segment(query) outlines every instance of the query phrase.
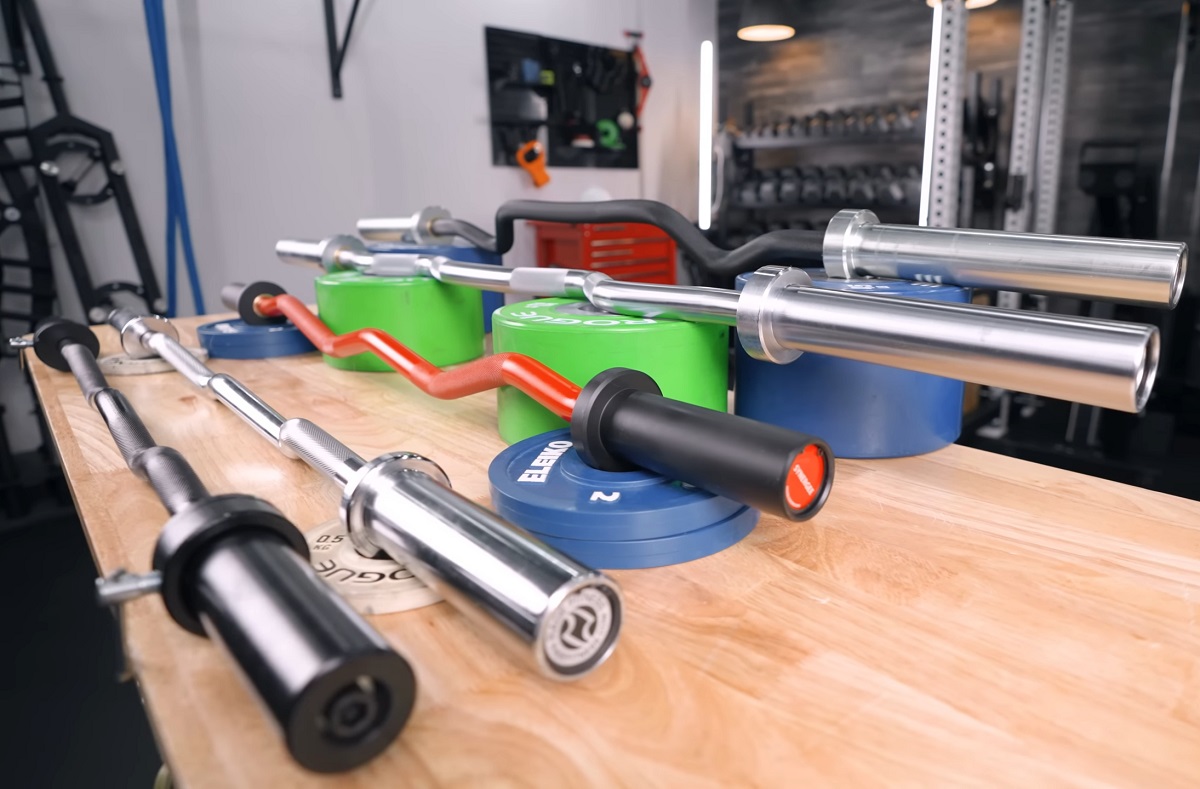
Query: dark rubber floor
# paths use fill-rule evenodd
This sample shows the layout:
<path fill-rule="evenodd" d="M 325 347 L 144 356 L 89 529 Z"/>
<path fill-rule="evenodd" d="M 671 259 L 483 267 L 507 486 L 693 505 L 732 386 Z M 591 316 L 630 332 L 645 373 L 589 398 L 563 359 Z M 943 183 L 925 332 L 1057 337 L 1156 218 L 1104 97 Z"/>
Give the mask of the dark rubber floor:
<path fill-rule="evenodd" d="M 94 595 L 95 570 L 79 522 L 69 515 L 18 529 L 0 530 L 0 598 L 4 609 L 0 635 L 0 785 L 15 787 L 151 787 L 161 761 L 134 682 L 117 683 L 119 663 L 114 615 L 96 605 Z"/>

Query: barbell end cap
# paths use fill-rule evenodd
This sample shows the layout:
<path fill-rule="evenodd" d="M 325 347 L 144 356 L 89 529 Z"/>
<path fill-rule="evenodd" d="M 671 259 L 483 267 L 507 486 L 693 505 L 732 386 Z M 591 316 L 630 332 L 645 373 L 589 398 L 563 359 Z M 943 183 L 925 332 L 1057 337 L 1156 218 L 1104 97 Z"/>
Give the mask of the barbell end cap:
<path fill-rule="evenodd" d="M 1178 304 L 1183 293 L 1188 269 L 1189 247 L 1188 243 L 1179 243 L 1177 264 L 1174 277 L 1171 282 L 1168 298 L 1167 309 L 1174 309 Z"/>
<path fill-rule="evenodd" d="M 786 347 L 776 338 L 772 313 L 772 303 L 781 291 L 789 287 L 812 287 L 811 277 L 802 269 L 780 266 L 765 266 L 749 275 L 738 301 L 736 326 L 739 339 L 743 347 L 752 358 L 777 364 L 788 364 L 802 356 L 802 351 Z"/>
<path fill-rule="evenodd" d="M 534 647 L 535 664 L 540 674 L 549 679 L 561 682 L 576 680 L 592 672 L 605 662 L 615 649 L 623 624 L 623 597 L 619 586 L 602 572 L 593 571 L 576 579 L 555 592 L 536 633 Z M 607 609 L 607 616 L 599 619 L 606 624 L 603 630 L 594 635 L 594 644 L 588 651 L 588 658 L 563 663 L 556 660 L 559 650 L 555 645 L 563 641 L 558 635 L 570 621 L 575 609 L 588 607 L 592 601 Z M 599 621 L 594 617 L 590 617 L 593 623 Z"/>
<path fill-rule="evenodd" d="M 856 271 L 855 259 L 861 239 L 862 227 L 879 224 L 878 216 L 873 212 L 865 209 L 842 209 L 829 220 L 823 240 L 822 259 L 826 273 L 830 278 L 851 279 L 861 276 Z"/>

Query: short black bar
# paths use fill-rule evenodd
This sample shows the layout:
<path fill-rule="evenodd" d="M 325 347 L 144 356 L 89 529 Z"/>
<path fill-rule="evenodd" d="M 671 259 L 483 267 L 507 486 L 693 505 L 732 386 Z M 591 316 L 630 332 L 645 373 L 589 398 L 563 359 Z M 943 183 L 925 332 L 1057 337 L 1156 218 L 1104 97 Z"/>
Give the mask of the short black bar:
<path fill-rule="evenodd" d="M 766 512 L 794 520 L 808 520 L 824 505 L 832 486 L 835 458 L 830 448 L 821 440 L 789 429 L 661 397 L 660 390 L 650 377 L 638 371 L 616 368 L 598 374 L 584 387 L 577 401 L 571 423 L 573 443 L 585 462 L 600 469 L 621 470 L 639 466 L 748 504 Z"/>

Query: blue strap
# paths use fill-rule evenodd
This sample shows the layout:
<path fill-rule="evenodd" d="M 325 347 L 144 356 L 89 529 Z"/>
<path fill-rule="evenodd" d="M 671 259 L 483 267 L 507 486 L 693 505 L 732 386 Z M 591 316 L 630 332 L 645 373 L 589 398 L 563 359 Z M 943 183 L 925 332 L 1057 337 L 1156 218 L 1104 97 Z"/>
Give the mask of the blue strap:
<path fill-rule="evenodd" d="M 196 314 L 204 314 L 205 309 L 192 242 L 184 187 L 174 130 L 165 21 L 162 0 L 144 0 L 144 8 L 162 127 L 167 198 L 167 297 L 168 315 L 174 315 L 177 307 L 175 270 L 177 234 L 182 237 L 185 262 Z"/>

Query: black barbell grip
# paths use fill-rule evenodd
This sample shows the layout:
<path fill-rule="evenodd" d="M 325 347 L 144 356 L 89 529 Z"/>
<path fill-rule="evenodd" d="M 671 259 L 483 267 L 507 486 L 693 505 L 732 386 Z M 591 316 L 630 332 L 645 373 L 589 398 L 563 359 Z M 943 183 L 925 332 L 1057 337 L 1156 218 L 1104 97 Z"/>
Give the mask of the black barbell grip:
<path fill-rule="evenodd" d="M 594 467 L 614 471 L 640 467 L 754 506 L 764 512 L 802 521 L 815 515 L 826 501 L 833 482 L 834 454 L 822 440 L 781 427 L 665 398 L 649 376 L 638 371 L 616 368 L 598 374 L 582 389 L 571 420 L 572 441 L 583 460 Z"/>

